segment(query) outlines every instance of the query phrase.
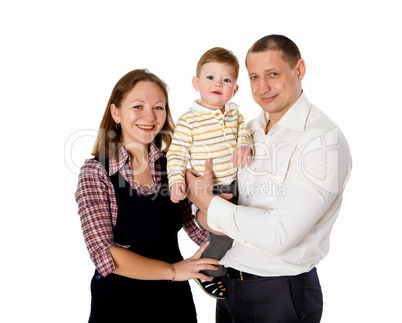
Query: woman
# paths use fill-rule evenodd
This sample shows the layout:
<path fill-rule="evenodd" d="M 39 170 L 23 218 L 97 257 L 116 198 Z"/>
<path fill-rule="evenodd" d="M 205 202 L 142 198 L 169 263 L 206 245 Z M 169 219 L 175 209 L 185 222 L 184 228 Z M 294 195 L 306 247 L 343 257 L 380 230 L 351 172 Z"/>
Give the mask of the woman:
<path fill-rule="evenodd" d="M 76 195 L 84 238 L 91 258 L 96 268 L 91 284 L 92 302 L 89 322 L 158 322 L 162 321 L 181 322 L 196 322 L 196 314 L 188 280 L 195 278 L 211 280 L 199 270 L 214 269 L 219 262 L 213 259 L 199 259 L 207 244 L 203 245 L 193 257 L 183 260 L 178 247 L 177 232 L 183 227 L 193 240 L 200 244 L 206 240 L 206 233 L 197 230 L 193 225 L 189 202 L 179 205 L 170 201 L 166 172 L 166 159 L 164 154 L 170 145 L 173 124 L 169 108 L 166 85 L 156 76 L 146 70 L 134 70 L 122 77 L 114 87 L 104 114 L 93 152 L 95 158 L 87 160 L 81 170 Z"/>

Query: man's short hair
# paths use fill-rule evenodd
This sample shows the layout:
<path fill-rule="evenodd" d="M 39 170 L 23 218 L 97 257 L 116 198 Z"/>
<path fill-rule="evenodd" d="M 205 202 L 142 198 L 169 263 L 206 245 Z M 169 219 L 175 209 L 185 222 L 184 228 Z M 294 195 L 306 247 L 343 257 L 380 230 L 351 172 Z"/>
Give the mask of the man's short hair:
<path fill-rule="evenodd" d="M 272 50 L 277 51 L 281 51 L 283 55 L 283 60 L 289 63 L 290 67 L 293 69 L 301 58 L 301 54 L 296 44 L 291 40 L 285 36 L 281 35 L 273 34 L 264 37 L 260 39 L 253 44 L 249 50 L 247 54 L 252 53 L 264 52 Z M 246 65 L 247 63 L 247 55 L 246 57 Z"/>

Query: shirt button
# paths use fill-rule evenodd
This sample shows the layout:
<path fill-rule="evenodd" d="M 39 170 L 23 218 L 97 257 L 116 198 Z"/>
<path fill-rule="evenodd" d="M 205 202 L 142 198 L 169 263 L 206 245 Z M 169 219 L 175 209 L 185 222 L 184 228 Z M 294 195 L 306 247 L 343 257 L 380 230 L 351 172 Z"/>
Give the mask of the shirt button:
<path fill-rule="evenodd" d="M 246 196 L 247 200 L 249 197 L 248 193 Z"/>

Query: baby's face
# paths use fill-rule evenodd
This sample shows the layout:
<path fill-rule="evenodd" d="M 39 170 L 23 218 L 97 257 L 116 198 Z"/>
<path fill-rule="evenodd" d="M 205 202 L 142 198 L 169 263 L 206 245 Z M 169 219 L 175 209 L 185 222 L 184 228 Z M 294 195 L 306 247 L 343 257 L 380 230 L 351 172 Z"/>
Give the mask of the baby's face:
<path fill-rule="evenodd" d="M 200 92 L 201 100 L 201 105 L 212 110 L 223 109 L 226 103 L 234 96 L 238 89 L 238 85 L 236 84 L 235 71 L 233 67 L 229 64 L 223 63 L 211 62 L 203 65 L 200 71 L 199 77 L 193 77 L 193 85 L 196 90 Z"/>

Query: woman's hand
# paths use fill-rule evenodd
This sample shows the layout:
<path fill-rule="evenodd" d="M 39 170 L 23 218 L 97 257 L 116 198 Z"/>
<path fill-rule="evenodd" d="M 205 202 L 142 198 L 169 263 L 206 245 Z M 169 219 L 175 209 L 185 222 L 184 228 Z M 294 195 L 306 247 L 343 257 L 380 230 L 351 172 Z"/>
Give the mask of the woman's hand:
<path fill-rule="evenodd" d="M 197 278 L 208 281 L 212 280 L 211 278 L 199 272 L 203 270 L 216 270 L 219 268 L 215 266 L 219 264 L 219 260 L 214 259 L 210 258 L 200 258 L 202 254 L 208 246 L 210 242 L 205 242 L 193 256 L 189 258 L 174 264 L 175 270 L 176 271 L 174 281 L 184 281 L 192 279 Z"/>

